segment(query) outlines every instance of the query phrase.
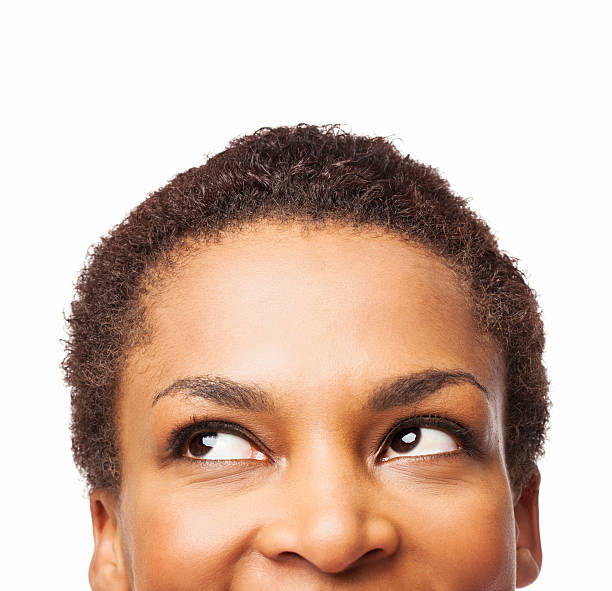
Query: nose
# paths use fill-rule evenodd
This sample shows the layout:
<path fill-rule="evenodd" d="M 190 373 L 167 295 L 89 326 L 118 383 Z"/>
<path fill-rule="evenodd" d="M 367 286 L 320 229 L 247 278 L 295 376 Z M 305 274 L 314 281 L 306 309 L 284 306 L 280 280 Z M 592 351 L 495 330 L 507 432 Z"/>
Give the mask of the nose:
<path fill-rule="evenodd" d="M 261 528 L 257 537 L 258 550 L 269 559 L 281 562 L 298 558 L 306 561 L 324 573 L 334 574 L 391 557 L 397 551 L 400 541 L 399 531 L 390 518 L 384 515 L 376 494 L 364 479 L 357 479 L 343 471 L 320 473 L 312 469 L 299 484 L 293 483 L 283 493 L 277 509 L 278 517 Z"/>

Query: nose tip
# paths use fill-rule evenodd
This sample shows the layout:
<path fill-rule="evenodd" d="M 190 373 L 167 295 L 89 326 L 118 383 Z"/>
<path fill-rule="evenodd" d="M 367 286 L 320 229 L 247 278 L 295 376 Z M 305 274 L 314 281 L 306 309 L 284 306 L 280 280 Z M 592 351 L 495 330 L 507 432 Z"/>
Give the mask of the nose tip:
<path fill-rule="evenodd" d="M 319 570 L 330 574 L 339 573 L 355 566 L 367 557 L 371 559 L 376 556 L 381 558 L 394 552 L 396 545 L 396 537 L 390 525 L 378 519 L 369 518 L 364 522 L 356 516 L 342 519 L 335 515 L 321 517 L 312 523 L 310 530 L 306 532 L 301 541 L 301 552 L 308 561 L 316 565 Z"/>
<path fill-rule="evenodd" d="M 308 523 L 300 523 L 293 521 L 280 521 L 269 526 L 260 532 L 259 541 L 259 550 L 270 559 L 282 562 L 290 557 L 303 559 L 322 572 L 329 574 L 336 574 L 388 557 L 395 553 L 399 544 L 399 537 L 396 530 L 391 523 L 383 519 L 372 517 L 360 519 L 355 516 L 341 518 L 337 515 L 319 516 Z"/>

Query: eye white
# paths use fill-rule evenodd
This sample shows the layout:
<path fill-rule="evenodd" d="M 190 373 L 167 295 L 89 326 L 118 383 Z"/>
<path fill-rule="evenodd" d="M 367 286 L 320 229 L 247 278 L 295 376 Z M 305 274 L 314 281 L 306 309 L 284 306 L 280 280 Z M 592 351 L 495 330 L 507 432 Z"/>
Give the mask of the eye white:
<path fill-rule="evenodd" d="M 256 459 L 260 460 L 265 459 L 265 455 L 261 452 L 253 447 L 251 443 L 242 437 L 234 434 L 220 432 L 197 436 L 203 445 L 212 448 L 202 455 L 194 456 L 206 460 Z"/>
<path fill-rule="evenodd" d="M 407 457 L 433 455 L 449 452 L 459 449 L 459 447 L 453 438 L 442 430 L 438 429 L 422 427 L 418 429 L 406 429 L 405 432 L 399 432 L 396 438 L 403 435 L 403 441 L 408 444 L 415 440 L 414 434 L 415 430 L 419 432 L 418 442 L 412 448 L 407 451 L 401 452 L 392 449 L 391 442 L 387 448 L 383 461 L 398 457 Z"/>

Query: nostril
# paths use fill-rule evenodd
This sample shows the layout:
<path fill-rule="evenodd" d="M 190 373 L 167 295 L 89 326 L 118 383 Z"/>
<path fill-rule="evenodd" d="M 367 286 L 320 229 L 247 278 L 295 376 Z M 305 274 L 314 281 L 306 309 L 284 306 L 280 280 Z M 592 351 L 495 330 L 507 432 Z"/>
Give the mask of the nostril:
<path fill-rule="evenodd" d="M 367 552 L 357 560 L 354 564 L 364 562 L 366 563 L 372 560 L 377 560 L 381 557 L 381 553 L 385 555 L 385 551 L 381 548 L 376 548 L 378 549 L 373 549 Z"/>
<path fill-rule="evenodd" d="M 379 548 L 377 549 L 373 549 L 367 552 L 353 562 L 341 569 L 344 572 L 348 571 L 381 559 L 385 553 L 383 549 Z M 311 562 L 299 553 L 290 551 L 285 551 L 277 555 L 276 560 L 288 566 L 292 564 L 296 565 L 298 563 Z"/>
<path fill-rule="evenodd" d="M 301 561 L 305 560 L 300 554 L 290 551 L 285 551 L 278 554 L 277 559 L 279 562 L 289 563 L 293 562 L 297 560 Z"/>
<path fill-rule="evenodd" d="M 359 567 L 364 566 L 370 563 L 375 562 L 383 558 L 386 553 L 385 553 L 383 549 L 377 548 L 379 549 L 373 549 L 367 552 L 350 564 L 343 570 L 352 570 Z"/>

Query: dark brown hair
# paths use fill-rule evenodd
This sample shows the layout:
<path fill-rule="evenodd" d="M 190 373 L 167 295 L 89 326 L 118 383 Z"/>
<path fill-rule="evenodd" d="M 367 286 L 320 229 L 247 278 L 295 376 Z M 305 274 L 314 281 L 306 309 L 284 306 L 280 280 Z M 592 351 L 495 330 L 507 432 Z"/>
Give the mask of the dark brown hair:
<path fill-rule="evenodd" d="M 293 127 L 266 128 L 231 142 L 229 147 L 203 164 L 176 176 L 169 184 L 149 196 L 91 250 L 77 283 L 68 324 L 67 353 L 62 366 L 71 389 L 73 458 L 92 489 L 98 487 L 117 488 L 120 482 L 117 424 L 118 384 L 124 358 L 134 340 L 135 327 L 143 327 L 143 285 L 151 280 L 153 268 L 168 267 L 170 258 L 190 239 L 208 240 L 245 224 L 267 219 L 313 223 L 332 221 L 355 226 L 380 228 L 421 245 L 443 258 L 469 285 L 479 327 L 495 339 L 506 359 L 507 403 L 505 440 L 507 465 L 513 486 L 521 487 L 542 450 L 548 418 L 548 383 L 542 361 L 544 334 L 536 298 L 512 258 L 501 252 L 488 226 L 468 208 L 464 199 L 454 195 L 435 169 L 403 156 L 387 139 L 355 136 L 335 126 L 300 125 Z"/>

